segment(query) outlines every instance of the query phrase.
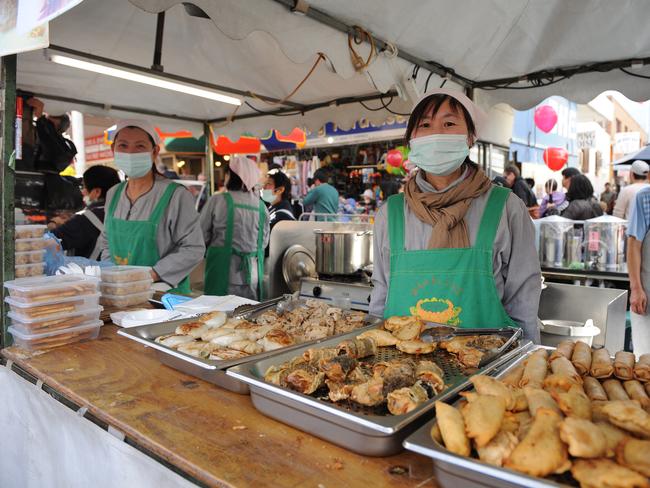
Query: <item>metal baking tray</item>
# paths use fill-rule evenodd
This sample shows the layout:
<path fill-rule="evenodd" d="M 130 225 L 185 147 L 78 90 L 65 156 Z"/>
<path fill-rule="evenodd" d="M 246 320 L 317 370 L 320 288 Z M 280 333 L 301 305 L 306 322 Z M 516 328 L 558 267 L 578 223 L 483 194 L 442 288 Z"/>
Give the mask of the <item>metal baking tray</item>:
<path fill-rule="evenodd" d="M 442 488 L 508 488 L 522 487 L 531 488 L 539 488 L 577 486 L 575 482 L 571 483 L 572 478 L 566 475 L 543 478 L 534 477 L 512 470 L 487 464 L 477 459 L 461 456 L 450 452 L 431 437 L 430 432 L 436 420 L 432 419 L 407 438 L 403 444 L 405 448 L 433 459 L 433 473 L 438 484 Z M 491 375 L 498 378 L 505 376 L 508 372 L 520 365 L 532 352 L 541 348 L 548 349 L 554 349 L 529 343 L 521 352 L 521 355 L 504 365 L 493 369 Z"/>
<path fill-rule="evenodd" d="M 307 345 L 311 346 L 329 338 L 306 342 L 238 359 L 220 361 L 198 358 L 175 350 L 155 342 L 155 338 L 168 334 L 173 334 L 178 325 L 188 322 L 197 320 L 196 317 L 123 329 L 118 330 L 118 334 L 154 349 L 160 362 L 175 369 L 239 394 L 249 394 L 249 388 L 248 384 L 226 374 L 226 369 L 246 362 L 258 360 L 286 351 L 295 350 Z M 273 307 L 278 307 L 278 301 L 274 300 L 272 304 L 263 302 L 245 314 L 239 313 L 237 309 L 235 311 L 238 318 L 252 319 Z M 357 333 L 377 325 L 381 321 L 366 317 L 367 326 L 357 329 Z M 297 306 L 305 300 L 296 299 L 291 295 L 287 295 L 283 301 L 285 303 L 291 302 Z"/>
<path fill-rule="evenodd" d="M 258 410 L 268 416 L 357 453 L 373 456 L 388 456 L 402 450 L 402 441 L 429 417 L 436 400 L 451 398 L 467 387 L 469 375 L 463 373 L 452 354 L 438 349 L 434 353 L 419 355 L 420 360 L 434 360 L 443 370 L 448 388 L 406 415 L 393 416 L 386 411 L 359 406 L 353 403 L 336 404 L 327 400 L 299 393 L 264 381 L 264 374 L 270 366 L 279 365 L 301 354 L 312 346 L 304 346 L 271 357 L 239 365 L 228 370 L 226 374 L 249 384 L 252 402 Z M 522 345 L 517 343 L 513 348 L 486 366 L 473 372 L 486 374 L 520 354 Z M 374 361 L 382 361 L 402 357 L 411 357 L 391 347 L 381 347 Z M 319 342 L 319 347 L 332 347 L 344 340 L 354 338 L 360 332 L 355 331 Z M 500 329 L 503 334 L 511 335 L 515 329 Z"/>

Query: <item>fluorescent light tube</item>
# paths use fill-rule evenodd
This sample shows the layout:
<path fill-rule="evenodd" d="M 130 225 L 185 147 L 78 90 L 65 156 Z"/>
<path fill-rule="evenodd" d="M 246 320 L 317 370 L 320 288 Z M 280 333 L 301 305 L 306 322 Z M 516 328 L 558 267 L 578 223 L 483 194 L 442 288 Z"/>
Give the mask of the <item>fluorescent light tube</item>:
<path fill-rule="evenodd" d="M 100 64 L 60 55 L 54 54 L 50 56 L 50 60 L 55 63 L 127 80 L 174 91 L 238 106 L 242 103 L 240 99 L 222 94 L 217 92 L 152 76 L 129 71 Z"/>

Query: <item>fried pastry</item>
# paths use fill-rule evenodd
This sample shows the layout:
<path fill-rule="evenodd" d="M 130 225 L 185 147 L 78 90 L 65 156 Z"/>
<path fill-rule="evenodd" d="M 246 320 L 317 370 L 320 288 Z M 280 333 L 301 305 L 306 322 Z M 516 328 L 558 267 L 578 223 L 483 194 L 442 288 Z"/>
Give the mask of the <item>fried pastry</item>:
<path fill-rule="evenodd" d="M 591 402 L 580 386 L 574 384 L 568 392 L 552 392 L 551 395 L 558 405 L 561 411 L 568 417 L 573 417 L 582 419 L 591 420 L 592 416 L 591 407 Z"/>
<path fill-rule="evenodd" d="M 201 336 L 201 339 L 209 342 L 218 337 L 234 334 L 232 329 L 218 328 L 214 328 L 210 329 Z"/>
<path fill-rule="evenodd" d="M 595 423 L 595 424 L 601 431 L 604 435 L 607 442 L 606 457 L 614 457 L 616 453 L 616 449 L 620 442 L 629 437 L 627 433 L 606 421 L 600 421 Z"/>
<path fill-rule="evenodd" d="M 603 388 L 607 394 L 609 401 L 625 401 L 630 399 L 628 395 L 622 385 L 620 381 L 616 379 L 607 379 L 602 384 Z"/>
<path fill-rule="evenodd" d="M 261 353 L 264 349 L 261 345 L 255 342 L 251 341 L 247 339 L 242 339 L 244 340 L 234 341 L 227 346 L 231 349 L 247 353 L 247 354 L 252 355 Z"/>
<path fill-rule="evenodd" d="M 199 321 L 189 322 L 181 324 L 176 328 L 176 334 L 187 335 L 197 339 L 207 332 L 211 328 L 206 324 Z"/>
<path fill-rule="evenodd" d="M 550 392 L 565 392 L 569 390 L 572 386 L 580 386 L 580 383 L 575 376 L 570 377 L 562 373 L 554 373 L 549 375 L 544 379 L 543 384 L 543 389 Z"/>
<path fill-rule="evenodd" d="M 334 357 L 338 354 L 336 348 L 309 348 L 303 353 L 303 357 L 305 361 L 316 364 L 322 359 L 326 359 Z"/>
<path fill-rule="evenodd" d="M 574 380 L 581 385 L 582 381 L 581 377 L 578 373 L 573 365 L 570 360 L 564 357 L 560 357 L 553 360 L 550 364 L 552 373 L 566 376 Z"/>
<path fill-rule="evenodd" d="M 325 382 L 328 388 L 328 396 L 331 401 L 337 402 L 349 399 L 352 391 L 355 385 L 354 384 L 338 382 L 327 379 L 326 378 Z"/>
<path fill-rule="evenodd" d="M 319 362 L 319 367 L 320 371 L 324 372 L 328 379 L 337 382 L 343 382 L 351 371 L 357 367 L 357 360 L 349 356 L 342 355 L 344 356 L 339 356 L 329 359 L 321 359 Z"/>
<path fill-rule="evenodd" d="M 477 392 L 481 395 L 491 395 L 504 398 L 506 410 L 513 410 L 515 406 L 515 399 L 512 390 L 510 389 L 498 379 L 485 375 L 476 375 L 469 378 Z"/>
<path fill-rule="evenodd" d="M 569 469 L 571 465 L 566 447 L 560 437 L 559 427 L 561 422 L 561 416 L 552 410 L 545 408 L 540 408 L 535 416 L 532 424 L 526 435 L 513 451 L 504 464 L 505 467 L 519 471 L 532 476 L 544 476 L 562 473 Z"/>
<path fill-rule="evenodd" d="M 418 340 L 399 340 L 396 345 L 397 349 L 405 353 L 414 355 L 427 354 L 433 352 L 436 348 L 436 343 L 430 342 L 426 342 Z"/>
<path fill-rule="evenodd" d="M 473 439 L 477 447 L 482 447 L 489 443 L 492 438 L 499 432 L 505 414 L 506 404 L 504 398 L 490 395 L 477 395 L 468 399 L 468 404 L 464 406 L 461 410 L 465 424 L 466 433 L 468 438 Z"/>
<path fill-rule="evenodd" d="M 211 351 L 207 359 L 214 360 L 220 360 L 227 361 L 249 357 L 247 353 L 227 348 L 218 348 Z"/>
<path fill-rule="evenodd" d="M 436 418 L 444 444 L 447 450 L 453 453 L 464 456 L 469 456 L 471 451 L 470 441 L 465 432 L 465 426 L 462 414 L 455 408 L 441 401 L 435 401 Z"/>
<path fill-rule="evenodd" d="M 264 351 L 270 351 L 289 346 L 294 344 L 294 340 L 287 332 L 282 329 L 275 328 L 270 330 L 265 334 L 263 338 L 259 339 L 258 342 L 263 347 Z"/>
<path fill-rule="evenodd" d="M 367 406 L 374 406 L 383 403 L 386 398 L 383 393 L 384 383 L 382 378 L 372 378 L 368 381 L 354 386 L 350 394 L 350 399 L 357 403 Z"/>
<path fill-rule="evenodd" d="M 387 396 L 387 404 L 389 412 L 394 415 L 401 415 L 410 412 L 429 399 L 431 390 L 426 387 L 421 381 L 417 381 L 413 386 L 403 388 L 390 392 Z"/>
<path fill-rule="evenodd" d="M 570 360 L 572 356 L 576 342 L 569 340 L 565 340 L 559 343 L 555 350 L 551 354 L 549 360 L 551 362 L 555 359 L 560 357 L 564 357 Z"/>
<path fill-rule="evenodd" d="M 413 324 L 415 324 L 421 329 L 424 325 L 422 321 L 418 318 L 413 316 L 393 316 L 395 317 L 390 317 L 385 320 L 383 326 L 387 330 L 393 332 L 398 330 L 404 327 L 413 327 Z"/>
<path fill-rule="evenodd" d="M 635 380 L 624 381 L 623 386 L 626 392 L 631 399 L 636 400 L 640 403 L 641 407 L 647 410 L 650 406 L 650 398 L 646 392 L 643 386 L 639 381 Z"/>
<path fill-rule="evenodd" d="M 616 459 L 619 464 L 627 467 L 647 477 L 650 477 L 650 441 L 630 438 L 626 438 L 616 447 Z"/>
<path fill-rule="evenodd" d="M 305 365 L 296 368 L 287 375 L 284 381 L 288 387 L 304 394 L 310 394 L 314 392 L 324 383 L 325 375 L 324 373 L 309 365 Z"/>
<path fill-rule="evenodd" d="M 609 422 L 627 431 L 644 438 L 650 438 L 650 414 L 641 408 L 638 402 L 631 400 L 629 401 L 611 401 L 606 403 L 602 408 L 603 413 L 607 416 Z"/>
<path fill-rule="evenodd" d="M 591 347 L 587 344 L 581 341 L 577 341 L 571 357 L 571 361 L 577 372 L 582 376 L 584 376 L 588 374 L 590 370 L 592 362 L 592 354 Z"/>
<path fill-rule="evenodd" d="M 634 376 L 638 381 L 645 382 L 650 382 L 650 353 L 646 353 L 641 355 L 634 368 Z"/>
<path fill-rule="evenodd" d="M 585 392 L 591 401 L 608 401 L 607 395 L 605 391 L 599 381 L 591 376 L 584 377 L 583 387 Z"/>
<path fill-rule="evenodd" d="M 611 377 L 614 372 L 614 367 L 609 353 L 607 349 L 604 348 L 592 351 L 592 360 L 590 372 L 594 378 L 603 379 Z"/>
<path fill-rule="evenodd" d="M 227 316 L 225 312 L 219 311 L 215 311 L 213 312 L 207 313 L 201 316 L 199 320 L 207 325 L 211 328 L 217 328 L 223 326 L 227 320 Z"/>
<path fill-rule="evenodd" d="M 581 488 L 597 488 L 601 487 L 610 488 L 649 488 L 650 484 L 647 479 L 638 473 L 614 462 L 608 459 L 576 460 L 571 468 L 571 472 L 573 476 L 580 484 Z"/>
<path fill-rule="evenodd" d="M 396 328 L 392 329 L 392 335 L 401 341 L 411 341 L 419 339 L 421 333 L 424 325 L 423 322 L 418 319 L 415 319 L 404 323 Z"/>
<path fill-rule="evenodd" d="M 445 388 L 444 377 L 444 373 L 437 364 L 432 361 L 420 361 L 416 366 L 416 378 L 431 385 L 431 386 L 437 394 Z"/>
<path fill-rule="evenodd" d="M 523 389 L 526 397 L 530 414 L 534 417 L 536 416 L 537 412 L 540 408 L 545 408 L 553 411 L 561 416 L 561 410 L 551 395 L 551 394 L 544 390 L 528 386 Z"/>
<path fill-rule="evenodd" d="M 618 379 L 623 380 L 630 380 L 634 378 L 635 357 L 634 353 L 630 352 L 622 351 L 618 351 L 615 355 L 614 364 L 613 362 L 614 370 L 614 374 Z"/>
<path fill-rule="evenodd" d="M 399 340 L 389 332 L 385 330 L 377 329 L 372 329 L 364 332 L 355 338 L 360 339 L 370 338 L 374 340 L 379 347 L 393 346 L 397 344 Z"/>
<path fill-rule="evenodd" d="M 229 347 L 232 343 L 244 340 L 247 340 L 246 336 L 240 333 L 236 333 L 233 329 L 231 334 L 221 335 L 217 337 L 213 337 L 210 342 L 217 345 L 225 347 Z"/>
<path fill-rule="evenodd" d="M 344 354 L 357 359 L 377 354 L 377 344 L 373 339 L 369 338 L 362 339 L 347 340 L 338 344 L 337 348 L 337 354 L 342 355 Z"/>
<path fill-rule="evenodd" d="M 187 354 L 191 356 L 205 359 L 208 358 L 211 352 L 218 347 L 213 344 L 209 342 L 201 341 L 192 341 L 180 345 L 175 349 L 181 352 Z"/>
<path fill-rule="evenodd" d="M 547 368 L 546 351 L 543 349 L 539 349 L 526 359 L 524 371 L 521 379 L 519 383 L 520 387 L 530 386 L 536 388 L 542 388 L 544 380 L 547 374 Z"/>
<path fill-rule="evenodd" d="M 477 447 L 476 450 L 481 460 L 492 465 L 501 467 L 505 461 L 510 455 L 519 442 L 519 440 L 515 434 L 507 431 L 501 430 L 489 443 L 482 447 Z"/>
<path fill-rule="evenodd" d="M 607 440 L 604 433 L 594 424 L 591 421 L 580 418 L 570 417 L 563 420 L 560 425 L 560 438 L 567 444 L 569 453 L 574 457 L 585 458 L 595 458 L 604 457 L 607 452 Z"/>
<path fill-rule="evenodd" d="M 195 341 L 193 337 L 187 335 L 177 334 L 166 334 L 168 335 L 163 335 L 156 338 L 155 342 L 159 343 L 167 347 L 174 349 L 179 346 L 179 345 Z"/>

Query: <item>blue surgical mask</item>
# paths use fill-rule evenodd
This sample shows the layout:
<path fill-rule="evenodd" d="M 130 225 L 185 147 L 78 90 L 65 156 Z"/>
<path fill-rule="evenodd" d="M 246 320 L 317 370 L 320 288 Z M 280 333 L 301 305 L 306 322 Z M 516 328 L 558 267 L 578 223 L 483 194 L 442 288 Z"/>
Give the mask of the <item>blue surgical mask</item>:
<path fill-rule="evenodd" d="M 116 167 L 125 173 L 127 177 L 134 178 L 140 178 L 146 175 L 152 168 L 152 161 L 151 152 L 128 153 L 120 152 L 114 152 L 114 159 Z"/>
<path fill-rule="evenodd" d="M 260 192 L 262 200 L 268 203 L 273 203 L 276 197 L 271 189 L 264 189 Z"/>
<path fill-rule="evenodd" d="M 434 134 L 426 136 L 413 138 L 410 142 L 409 160 L 421 169 L 434 175 L 443 176 L 449 175 L 461 166 L 469 154 L 469 149 L 467 141 L 467 136 L 462 134 Z"/>

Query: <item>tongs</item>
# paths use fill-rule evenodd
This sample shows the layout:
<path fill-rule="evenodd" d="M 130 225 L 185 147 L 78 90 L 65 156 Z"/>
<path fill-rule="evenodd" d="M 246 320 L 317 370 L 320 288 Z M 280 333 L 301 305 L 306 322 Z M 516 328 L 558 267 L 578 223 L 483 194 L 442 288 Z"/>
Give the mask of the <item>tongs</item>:
<path fill-rule="evenodd" d="M 249 305 L 241 305 L 235 308 L 232 313 L 232 319 L 244 319 L 254 314 L 262 311 L 272 307 L 285 300 L 293 299 L 295 297 L 292 295 L 282 295 L 282 296 L 272 299 L 261 302 L 259 304 Z"/>
<path fill-rule="evenodd" d="M 428 327 L 422 332 L 421 336 L 426 335 L 431 337 L 432 341 L 437 342 L 448 341 L 456 337 L 479 335 L 497 335 L 512 334 L 508 340 L 499 348 L 486 350 L 478 366 L 480 369 L 505 352 L 512 344 L 523 336 L 523 329 L 511 327 L 499 328 L 474 328 L 460 329 L 437 323 L 430 323 L 432 327 Z"/>

